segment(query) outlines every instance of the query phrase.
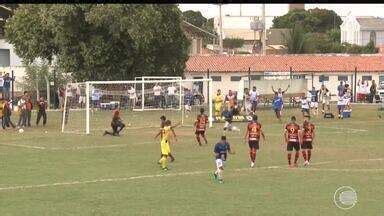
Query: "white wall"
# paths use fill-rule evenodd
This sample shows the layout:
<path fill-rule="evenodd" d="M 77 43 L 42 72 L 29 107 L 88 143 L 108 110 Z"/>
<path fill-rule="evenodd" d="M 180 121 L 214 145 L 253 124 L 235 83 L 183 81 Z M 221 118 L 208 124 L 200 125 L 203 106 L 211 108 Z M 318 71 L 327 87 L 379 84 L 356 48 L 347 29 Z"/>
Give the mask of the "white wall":
<path fill-rule="evenodd" d="M 10 51 L 10 65 L 11 67 L 15 67 L 22 66 L 22 59 L 16 55 L 16 54 L 12 45 L 6 42 L 5 39 L 0 39 L 0 49 L 9 49 Z"/>
<path fill-rule="evenodd" d="M 348 78 L 347 82 L 351 85 L 353 91 L 354 89 L 354 72 L 338 73 L 331 72 L 327 73 L 320 74 L 318 73 L 313 76 L 313 84 L 316 89 L 320 89 L 322 82 L 319 82 L 319 77 L 322 75 L 329 77 L 329 81 L 324 83 L 326 87 L 330 90 L 331 94 L 336 95 L 337 93 L 337 86 L 341 83 L 338 79 L 339 76 L 347 76 Z M 244 76 L 243 79 L 247 79 L 248 74 L 247 72 L 231 73 L 222 73 L 224 72 L 219 73 L 211 72 L 209 76 L 221 76 L 222 78 L 221 82 L 217 82 L 213 81 L 213 92 L 216 92 L 219 88 L 225 94 L 227 94 L 229 90 L 234 90 L 239 91 L 239 82 L 235 82 L 230 80 L 232 76 Z M 381 73 L 357 73 L 357 80 L 361 80 L 363 76 L 372 76 L 372 80 L 375 80 L 377 84 L 379 81 L 379 76 L 384 76 L 384 71 Z M 207 78 L 206 73 L 185 73 L 186 79 L 192 79 L 195 77 L 200 77 Z M 312 75 L 308 73 L 302 73 L 306 74 L 307 84 L 307 88 L 309 91 L 312 87 Z M 332 100 L 336 100 L 336 97 L 332 97 Z M 206 89 L 204 86 L 204 90 L 206 93 Z M 371 84 L 371 81 L 368 83 Z M 254 73 L 251 75 L 255 75 Z"/>

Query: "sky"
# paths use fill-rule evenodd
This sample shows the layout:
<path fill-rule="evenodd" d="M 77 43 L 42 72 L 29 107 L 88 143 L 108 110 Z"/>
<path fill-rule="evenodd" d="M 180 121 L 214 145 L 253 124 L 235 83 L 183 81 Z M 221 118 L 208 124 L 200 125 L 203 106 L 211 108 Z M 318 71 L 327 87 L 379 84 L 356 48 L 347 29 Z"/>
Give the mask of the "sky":
<path fill-rule="evenodd" d="M 310 9 L 318 7 L 321 8 L 334 10 L 339 16 L 346 16 L 350 11 L 353 16 L 384 16 L 384 4 L 305 4 L 305 9 Z M 199 11 L 207 18 L 211 18 L 219 14 L 218 6 L 213 4 L 179 4 L 180 11 L 192 10 Z M 288 10 L 288 4 L 266 4 L 266 16 L 280 16 L 285 14 Z M 261 4 L 241 4 L 242 15 L 247 16 L 254 16 L 261 15 Z M 240 15 L 240 4 L 226 4 L 222 6 L 222 12 L 223 16 L 227 14 L 232 15 Z"/>

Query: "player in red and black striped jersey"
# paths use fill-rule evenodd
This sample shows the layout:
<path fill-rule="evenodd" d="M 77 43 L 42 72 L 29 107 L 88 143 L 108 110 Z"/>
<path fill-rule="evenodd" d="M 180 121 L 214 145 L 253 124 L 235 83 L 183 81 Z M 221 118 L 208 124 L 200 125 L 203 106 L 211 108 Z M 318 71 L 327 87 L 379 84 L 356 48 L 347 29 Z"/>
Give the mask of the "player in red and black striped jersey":
<path fill-rule="evenodd" d="M 287 148 L 287 152 L 288 164 L 292 168 L 291 159 L 293 149 L 295 149 L 295 153 L 294 166 L 297 167 L 297 162 L 299 158 L 300 144 L 300 138 L 299 133 L 300 127 L 296 122 L 296 118 L 297 117 L 293 116 L 291 118 L 291 122 L 287 124 L 286 124 L 285 128 L 284 137 Z"/>
<path fill-rule="evenodd" d="M 304 164 L 304 166 L 309 165 L 309 162 L 311 158 L 311 151 L 313 148 L 312 144 L 313 140 L 315 137 L 315 125 L 312 123 L 307 120 L 309 119 L 305 119 L 303 123 L 303 127 L 301 131 L 301 141 L 302 139 L 301 148 L 303 157 L 305 161 Z"/>
<path fill-rule="evenodd" d="M 196 130 L 195 131 L 196 139 L 200 147 L 201 146 L 202 146 L 200 138 L 200 135 L 204 140 L 205 144 L 207 144 L 207 140 L 205 135 L 206 127 L 207 123 L 208 125 L 208 116 L 205 114 L 203 113 L 205 112 L 204 108 L 201 108 L 200 110 L 200 114 L 198 115 L 196 120 L 194 124 Z"/>
<path fill-rule="evenodd" d="M 247 142 L 248 140 L 249 148 L 249 153 L 251 161 L 251 167 L 253 168 L 255 164 L 256 157 L 256 153 L 259 148 L 259 144 L 260 136 L 262 137 L 265 142 L 265 136 L 261 128 L 262 127 L 260 123 L 256 120 L 258 119 L 257 115 L 254 115 L 251 122 L 248 123 L 246 132 L 244 137 Z"/>

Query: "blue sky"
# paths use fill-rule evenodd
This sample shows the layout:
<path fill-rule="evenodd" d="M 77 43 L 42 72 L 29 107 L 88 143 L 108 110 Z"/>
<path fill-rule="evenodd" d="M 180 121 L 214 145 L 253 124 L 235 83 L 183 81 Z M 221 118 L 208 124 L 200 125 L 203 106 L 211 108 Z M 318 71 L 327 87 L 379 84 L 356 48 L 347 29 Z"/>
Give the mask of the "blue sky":
<path fill-rule="evenodd" d="M 319 7 L 320 8 L 331 9 L 341 16 L 346 16 L 350 11 L 352 15 L 359 16 L 384 16 L 384 4 L 305 4 L 305 8 L 308 9 Z M 215 16 L 218 12 L 218 6 L 213 4 L 179 4 L 179 8 L 183 11 L 188 10 L 196 10 L 201 11 L 204 17 L 210 18 Z M 285 14 L 288 10 L 288 4 L 266 4 L 266 15 L 277 16 Z M 248 16 L 258 15 L 261 14 L 261 4 L 242 4 L 242 14 Z M 234 15 L 239 15 L 240 11 L 240 4 L 226 4 L 222 7 L 223 11 L 223 15 L 227 14 Z"/>

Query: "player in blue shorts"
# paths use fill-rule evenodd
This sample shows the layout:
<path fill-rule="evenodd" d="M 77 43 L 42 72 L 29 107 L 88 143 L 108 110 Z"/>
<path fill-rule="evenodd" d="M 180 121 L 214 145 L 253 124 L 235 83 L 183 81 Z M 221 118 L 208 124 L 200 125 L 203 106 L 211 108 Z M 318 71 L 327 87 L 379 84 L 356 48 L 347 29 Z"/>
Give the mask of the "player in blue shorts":
<path fill-rule="evenodd" d="M 275 112 L 276 116 L 281 123 L 281 112 L 283 105 L 283 101 L 282 97 L 279 97 L 277 92 L 275 92 L 275 96 L 274 96 L 272 104 L 274 112 Z"/>
<path fill-rule="evenodd" d="M 230 144 L 227 142 L 226 137 L 227 136 L 222 136 L 220 141 L 215 145 L 214 149 L 216 166 L 216 170 L 214 173 L 214 178 L 220 182 L 218 183 L 223 183 L 223 178 L 222 173 L 224 169 L 224 162 L 226 161 L 227 157 L 227 153 L 233 154 L 236 153 L 232 150 L 231 149 Z"/>

